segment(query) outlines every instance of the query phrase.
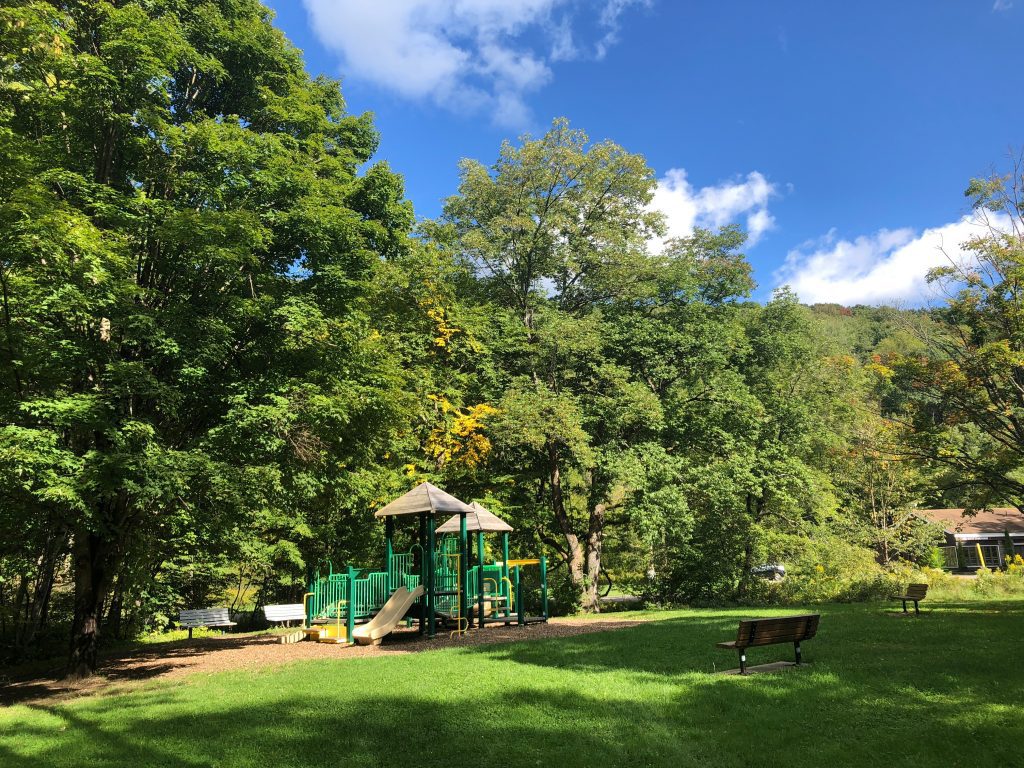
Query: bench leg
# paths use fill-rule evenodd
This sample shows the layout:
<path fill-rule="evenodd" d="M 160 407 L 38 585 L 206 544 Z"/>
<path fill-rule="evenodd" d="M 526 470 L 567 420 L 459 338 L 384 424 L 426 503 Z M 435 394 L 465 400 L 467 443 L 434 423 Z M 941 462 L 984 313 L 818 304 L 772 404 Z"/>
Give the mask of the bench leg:
<path fill-rule="evenodd" d="M 795 650 L 795 664 L 800 665 L 802 661 L 800 642 L 796 641 L 794 644 Z"/>
<path fill-rule="evenodd" d="M 907 600 L 904 599 L 902 602 L 903 607 L 903 611 L 904 613 L 908 613 L 907 604 Z"/>
<path fill-rule="evenodd" d="M 191 640 L 192 638 L 193 629 L 194 628 L 190 627 L 188 629 L 188 639 Z"/>
<path fill-rule="evenodd" d="M 919 616 L 919 604 L 917 600 L 914 600 L 914 604 L 915 614 Z"/>
<path fill-rule="evenodd" d="M 745 676 L 746 672 L 746 659 L 745 650 L 739 650 L 739 656 L 740 674 Z"/>

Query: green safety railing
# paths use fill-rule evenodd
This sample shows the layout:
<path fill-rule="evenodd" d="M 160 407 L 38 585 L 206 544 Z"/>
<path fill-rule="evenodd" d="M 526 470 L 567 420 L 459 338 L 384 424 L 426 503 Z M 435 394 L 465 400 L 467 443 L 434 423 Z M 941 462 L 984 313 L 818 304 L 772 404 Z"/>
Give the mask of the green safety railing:
<path fill-rule="evenodd" d="M 346 574 L 332 574 L 321 579 L 318 575 L 313 581 L 310 590 L 311 596 L 307 604 L 308 608 L 308 621 L 337 618 L 339 611 L 344 611 L 343 606 L 347 605 L 348 593 L 348 578 Z"/>
<path fill-rule="evenodd" d="M 387 600 L 389 596 L 388 581 L 389 574 L 385 572 L 372 572 L 361 578 L 357 578 L 355 582 L 355 618 L 359 619 L 368 617 L 382 606 Z"/>
<path fill-rule="evenodd" d="M 401 586 L 414 590 L 421 582 L 420 576 L 414 573 L 414 553 L 393 554 L 388 571 L 372 572 L 352 571 L 352 596 L 353 620 L 367 619 L 381 608 L 394 590 Z M 311 582 L 307 604 L 307 621 L 328 620 L 347 617 L 348 610 L 350 574 L 346 573 L 333 573 L 333 569 L 326 577 L 317 572 Z"/>
<path fill-rule="evenodd" d="M 403 585 L 409 586 L 406 577 L 414 575 L 415 567 L 415 562 L 414 553 L 410 553 L 393 554 L 388 569 L 391 581 L 391 588 L 394 589 Z"/>
<path fill-rule="evenodd" d="M 415 573 L 415 557 L 413 552 L 392 554 L 386 571 L 367 572 L 351 569 L 346 573 L 330 573 L 322 578 L 318 571 L 311 582 L 307 604 L 309 622 L 342 619 L 354 621 L 368 618 L 383 606 L 392 592 L 402 586 L 412 590 L 422 583 L 421 575 Z M 453 614 L 458 612 L 459 596 L 455 593 L 460 586 L 465 589 L 467 604 L 474 605 L 480 598 L 481 587 L 485 594 L 496 594 L 511 599 L 511 582 L 504 578 L 502 566 L 496 565 L 484 565 L 482 571 L 478 565 L 468 569 L 466 583 L 462 585 L 459 578 L 459 539 L 447 535 L 441 540 L 433 558 L 435 590 L 438 594 L 435 601 L 436 611 Z M 348 616 L 351 601 L 352 617 Z"/>

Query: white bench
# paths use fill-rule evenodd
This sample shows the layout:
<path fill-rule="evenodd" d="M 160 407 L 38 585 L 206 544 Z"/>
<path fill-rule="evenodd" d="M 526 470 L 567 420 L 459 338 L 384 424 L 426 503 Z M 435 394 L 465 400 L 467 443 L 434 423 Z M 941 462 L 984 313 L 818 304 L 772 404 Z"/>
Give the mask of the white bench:
<path fill-rule="evenodd" d="M 293 621 L 299 621 L 304 623 L 306 618 L 306 612 L 303 604 L 282 604 L 280 605 L 270 605 L 264 606 L 263 610 L 267 621 L 273 623 L 289 623 Z"/>
<path fill-rule="evenodd" d="M 199 627 L 232 627 L 237 623 L 230 621 L 229 608 L 206 608 L 204 609 L 182 610 L 179 615 L 178 627 L 188 629 L 188 636 L 191 640 L 193 629 Z"/>

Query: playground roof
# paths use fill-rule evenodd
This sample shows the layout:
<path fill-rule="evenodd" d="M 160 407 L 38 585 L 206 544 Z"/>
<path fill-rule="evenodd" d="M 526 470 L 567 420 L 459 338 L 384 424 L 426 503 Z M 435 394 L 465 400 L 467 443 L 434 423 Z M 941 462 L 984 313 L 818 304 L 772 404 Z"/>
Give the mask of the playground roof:
<path fill-rule="evenodd" d="M 468 505 L 428 482 L 424 482 L 375 512 L 375 517 L 381 517 L 418 514 L 425 513 L 429 515 L 459 513 L 472 514 L 472 508 Z"/>
<path fill-rule="evenodd" d="M 511 532 L 513 528 L 475 501 L 470 506 L 472 512 L 466 515 L 466 525 L 467 531 L 500 532 Z M 436 529 L 436 533 L 458 533 L 460 529 L 460 516 L 456 514 Z"/>

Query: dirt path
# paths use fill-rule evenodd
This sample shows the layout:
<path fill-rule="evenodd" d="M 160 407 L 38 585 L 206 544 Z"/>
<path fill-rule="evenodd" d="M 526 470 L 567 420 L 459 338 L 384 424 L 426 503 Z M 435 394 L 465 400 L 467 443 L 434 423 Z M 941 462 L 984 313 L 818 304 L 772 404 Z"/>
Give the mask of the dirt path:
<path fill-rule="evenodd" d="M 81 683 L 67 684 L 55 678 L 41 677 L 8 680 L 0 677 L 0 705 L 19 703 L 51 704 L 86 695 L 121 692 L 149 679 L 172 679 L 194 674 L 206 674 L 235 669 L 257 670 L 308 659 L 347 659 L 487 644 L 563 637 L 623 629 L 643 622 L 635 620 L 592 619 L 559 619 L 543 624 L 532 624 L 524 627 L 493 625 L 452 639 L 446 631 L 430 640 L 413 630 L 396 631 L 386 638 L 381 646 L 344 646 L 307 642 L 280 644 L 277 635 L 261 634 L 237 634 L 146 645 L 102 659 L 97 675 Z"/>

